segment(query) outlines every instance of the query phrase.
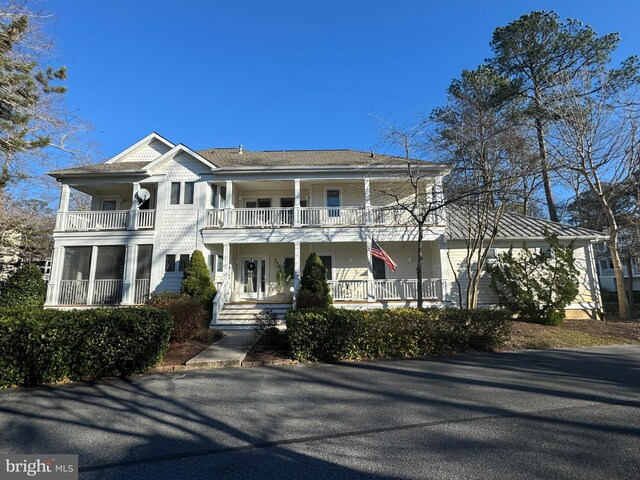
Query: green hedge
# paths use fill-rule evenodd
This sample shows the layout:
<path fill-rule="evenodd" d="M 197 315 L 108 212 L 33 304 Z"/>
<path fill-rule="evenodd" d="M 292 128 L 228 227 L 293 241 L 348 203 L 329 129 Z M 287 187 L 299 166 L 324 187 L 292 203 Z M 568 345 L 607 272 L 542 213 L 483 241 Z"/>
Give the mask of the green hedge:
<path fill-rule="evenodd" d="M 329 308 L 291 311 L 287 315 L 287 330 L 294 358 L 298 360 L 327 361 L 354 360 L 368 358 L 445 354 L 474 350 L 479 351 L 494 350 L 502 346 L 510 334 L 509 314 L 504 311 L 490 310 L 431 309 L 421 310 L 407 308 L 397 309 L 353 310 Z"/>
<path fill-rule="evenodd" d="M 33 385 L 64 380 L 87 380 L 110 376 L 122 376 L 146 371 L 159 362 L 167 348 L 173 320 L 169 313 L 158 309 L 146 307 L 129 307 L 66 311 L 48 310 L 0 309 L 0 387 L 15 385 Z"/>

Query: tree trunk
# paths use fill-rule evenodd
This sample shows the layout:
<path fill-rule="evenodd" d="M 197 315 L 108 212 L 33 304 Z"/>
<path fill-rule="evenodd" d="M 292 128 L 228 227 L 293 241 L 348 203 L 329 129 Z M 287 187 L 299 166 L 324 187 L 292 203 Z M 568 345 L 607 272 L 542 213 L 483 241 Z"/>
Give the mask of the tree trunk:
<path fill-rule="evenodd" d="M 536 118 L 535 125 L 537 136 L 543 182 L 546 200 L 550 219 L 555 222 L 559 221 L 552 190 L 547 157 L 546 143 L 544 129 L 542 122 L 539 118 Z"/>
<path fill-rule="evenodd" d="M 618 232 L 617 227 L 610 230 L 610 241 L 609 245 L 614 271 L 619 308 L 619 317 L 622 319 L 630 319 L 630 315 L 629 306 L 626 293 L 626 288 L 624 279 L 624 275 L 622 270 L 622 266 L 618 250 Z"/>
<path fill-rule="evenodd" d="M 423 236 L 422 225 L 418 225 L 418 229 L 417 262 L 416 270 L 417 282 L 417 306 L 419 309 L 423 308 L 423 301 L 422 278 L 422 270 L 423 248 Z"/>
<path fill-rule="evenodd" d="M 633 273 L 632 260 L 631 255 L 628 255 L 626 259 L 627 277 L 627 291 L 629 306 L 629 317 L 632 319 L 636 317 L 635 312 L 635 305 L 633 293 Z"/>

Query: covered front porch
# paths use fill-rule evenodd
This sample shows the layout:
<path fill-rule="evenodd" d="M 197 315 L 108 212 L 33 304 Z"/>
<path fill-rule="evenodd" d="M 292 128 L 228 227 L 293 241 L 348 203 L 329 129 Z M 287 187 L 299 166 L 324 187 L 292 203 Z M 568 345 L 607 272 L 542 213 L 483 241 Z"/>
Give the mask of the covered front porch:
<path fill-rule="evenodd" d="M 210 244 L 205 246 L 210 252 L 212 271 L 220 290 L 213 311 L 220 311 L 226 302 L 266 303 L 292 303 L 297 292 L 305 261 L 311 252 L 315 252 L 327 269 L 327 278 L 335 304 L 377 304 L 387 302 L 401 302 L 408 305 L 418 297 L 418 282 L 416 278 L 416 243 L 396 241 L 377 242 L 398 264 L 394 272 L 383 261 L 370 255 L 370 241 L 358 242 L 304 243 L 280 243 L 276 244 L 254 243 L 232 244 Z M 438 303 L 446 301 L 447 277 L 443 272 L 439 241 L 427 241 L 423 243 L 422 282 L 423 300 Z M 283 272 L 290 280 L 283 282 Z"/>

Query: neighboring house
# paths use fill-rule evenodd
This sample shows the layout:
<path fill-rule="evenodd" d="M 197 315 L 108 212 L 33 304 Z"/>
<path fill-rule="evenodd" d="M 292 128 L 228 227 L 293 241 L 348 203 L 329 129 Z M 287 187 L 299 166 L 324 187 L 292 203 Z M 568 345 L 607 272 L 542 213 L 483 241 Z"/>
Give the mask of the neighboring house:
<path fill-rule="evenodd" d="M 289 151 L 250 152 L 239 149 L 213 149 L 196 152 L 183 145 L 176 145 L 153 133 L 104 164 L 66 169 L 49 173 L 63 184 L 55 234 L 55 246 L 46 306 L 64 308 L 86 305 L 127 305 L 144 303 L 152 292 L 179 290 L 184 267 L 195 248 L 204 252 L 218 289 L 212 324 L 219 326 L 248 325 L 256 313 L 267 308 L 286 310 L 290 305 L 275 302 L 283 297 L 276 283 L 276 259 L 293 277 L 292 287 L 297 290 L 305 259 L 315 251 L 326 266 L 334 303 L 354 308 L 416 304 L 416 228 L 408 217 L 398 212 L 390 198 L 378 193 L 386 189 L 399 193 L 407 191 L 407 162 L 403 158 L 349 150 Z M 514 215 L 506 215 L 495 245 L 498 250 L 527 241 L 531 246 L 542 246 L 545 226 L 565 240 L 575 240 L 580 276 L 580 294 L 571 310 L 592 316 L 600 312 L 599 290 L 591 242 L 604 237 L 596 232 Z M 451 265 L 459 271 L 465 255 L 459 219 L 449 218 L 443 208 L 434 213 L 424 235 L 423 288 L 427 305 L 456 305 L 458 297 Z M 67 211 L 71 188 L 92 196 L 92 211 L 80 212 Z M 420 162 L 421 171 L 431 177 L 433 187 L 440 187 L 449 167 L 438 163 Z M 398 263 L 394 272 L 370 253 L 372 238 Z M 488 306 L 494 301 L 485 278 L 481 287 L 481 303 Z M 441 188 L 432 188 L 433 201 L 440 202 Z"/>
<path fill-rule="evenodd" d="M 606 242 L 600 242 L 595 245 L 594 249 L 597 265 L 601 288 L 606 291 L 615 292 L 617 291 L 613 266 L 610 250 Z M 636 258 L 632 258 L 631 270 L 632 276 L 632 287 L 634 291 L 640 291 L 640 269 Z M 621 252 L 622 270 L 626 283 L 629 277 L 628 272 L 628 267 L 626 259 L 627 243 L 625 235 L 621 234 L 620 240 L 621 244 Z"/>
<path fill-rule="evenodd" d="M 22 262 L 22 252 L 20 247 L 22 242 L 22 235 L 13 229 L 2 232 L 0 240 L 0 281 L 6 280 L 14 272 L 18 269 Z"/>
<path fill-rule="evenodd" d="M 24 238 L 22 233 L 13 229 L 3 231 L 0 237 L 0 282 L 7 279 L 21 266 L 26 262 L 34 262 L 43 270 L 43 279 L 48 282 L 50 273 L 50 259 L 24 259 Z"/>

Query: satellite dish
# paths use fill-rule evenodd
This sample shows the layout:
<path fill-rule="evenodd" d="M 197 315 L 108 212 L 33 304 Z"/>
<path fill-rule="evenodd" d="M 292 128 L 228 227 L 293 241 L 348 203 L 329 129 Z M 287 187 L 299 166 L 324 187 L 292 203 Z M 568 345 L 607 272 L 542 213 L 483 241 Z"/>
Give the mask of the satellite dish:
<path fill-rule="evenodd" d="M 147 189 L 141 188 L 135 194 L 136 199 L 138 200 L 138 204 L 140 205 L 151 197 L 151 194 Z"/>

